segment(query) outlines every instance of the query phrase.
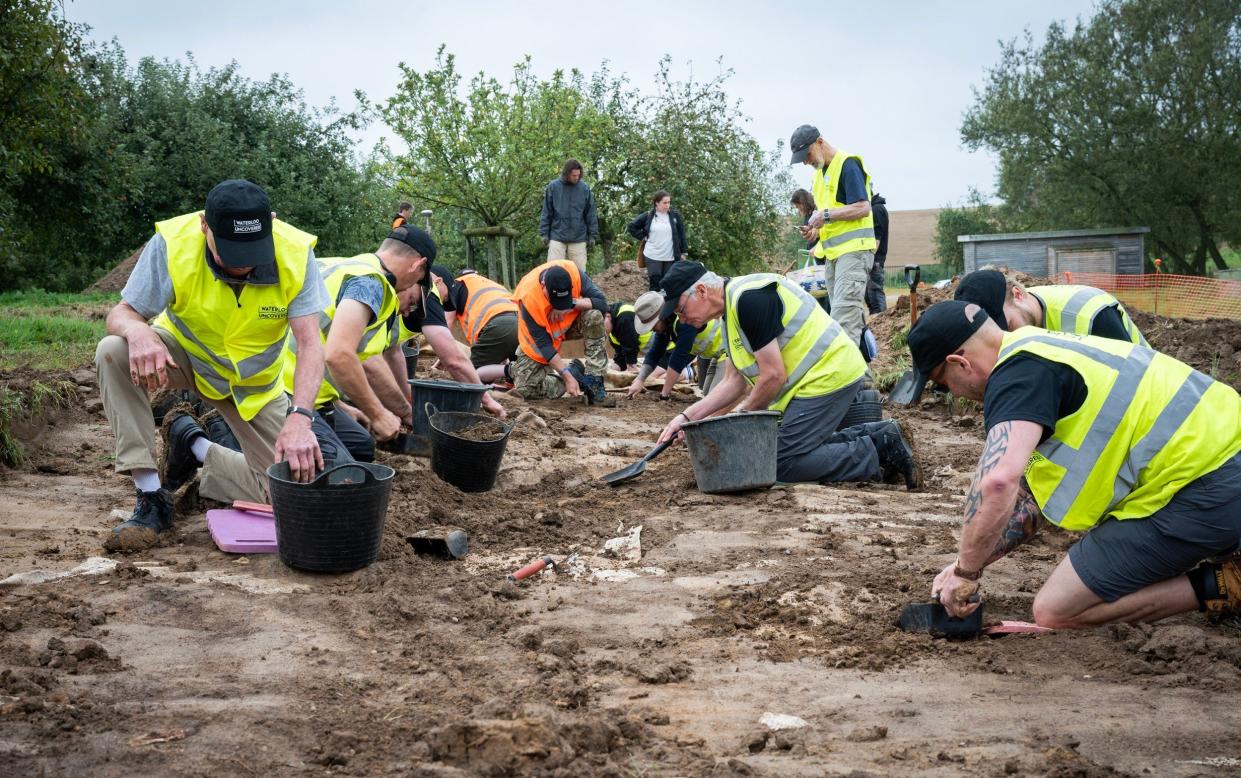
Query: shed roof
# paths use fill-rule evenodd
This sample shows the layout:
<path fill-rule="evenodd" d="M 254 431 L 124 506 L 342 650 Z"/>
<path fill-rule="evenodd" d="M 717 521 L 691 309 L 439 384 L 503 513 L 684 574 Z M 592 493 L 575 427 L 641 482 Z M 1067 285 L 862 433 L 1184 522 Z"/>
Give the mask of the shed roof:
<path fill-rule="evenodd" d="M 1015 233 L 966 235 L 958 236 L 957 240 L 962 243 L 996 241 L 1030 240 L 1047 239 L 1109 236 L 1141 234 L 1150 232 L 1150 227 L 1125 227 L 1119 228 L 1088 229 Z"/>

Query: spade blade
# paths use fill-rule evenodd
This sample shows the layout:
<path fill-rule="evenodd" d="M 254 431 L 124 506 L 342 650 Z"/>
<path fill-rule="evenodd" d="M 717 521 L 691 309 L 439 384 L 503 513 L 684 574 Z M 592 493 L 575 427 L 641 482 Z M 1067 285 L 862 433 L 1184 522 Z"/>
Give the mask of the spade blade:
<path fill-rule="evenodd" d="M 898 623 L 902 631 L 924 633 L 937 637 L 972 637 L 978 635 L 982 627 L 982 612 L 983 608 L 981 604 L 968 616 L 963 619 L 951 618 L 940 603 L 909 603 L 902 609 Z"/>

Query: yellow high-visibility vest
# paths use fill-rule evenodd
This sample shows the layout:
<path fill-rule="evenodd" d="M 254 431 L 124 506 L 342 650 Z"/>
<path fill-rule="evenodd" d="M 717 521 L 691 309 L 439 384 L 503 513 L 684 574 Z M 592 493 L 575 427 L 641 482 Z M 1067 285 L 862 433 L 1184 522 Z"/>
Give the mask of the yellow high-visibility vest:
<path fill-rule="evenodd" d="M 1149 347 L 1149 345 L 1120 302 L 1111 294 L 1093 287 L 1077 285 L 1050 285 L 1030 288 L 1026 290 L 1042 302 L 1045 313 L 1044 328 L 1048 330 L 1089 336 L 1094 320 L 1101 311 L 1113 306 L 1120 315 L 1130 342 L 1139 345 Z"/>
<path fill-rule="evenodd" d="M 326 344 L 337 307 L 337 298 L 344 283 L 351 278 L 362 276 L 373 277 L 383 286 L 383 297 L 381 310 L 363 332 L 356 351 L 359 362 L 383 352 L 387 345 L 387 323 L 399 307 L 396 292 L 388 281 L 382 264 L 376 255 L 369 253 L 347 258 L 319 259 L 320 274 L 327 290 L 328 300 L 326 308 L 319 315 L 321 341 Z M 297 356 L 297 342 L 290 334 L 285 353 L 284 383 L 286 392 L 292 395 Z M 332 402 L 341 396 L 339 387 L 332 381 L 325 364 L 324 379 L 315 400 L 316 408 Z"/>
<path fill-rule="evenodd" d="M 724 356 L 724 348 L 723 327 L 719 319 L 715 319 L 708 322 L 695 337 L 691 350 L 692 355 L 705 359 L 716 359 Z"/>
<path fill-rule="evenodd" d="M 221 280 L 206 263 L 206 237 L 201 228 L 199 211 L 156 223 L 156 230 L 167 244 L 168 268 L 173 288 L 173 300 L 153 325 L 170 332 L 186 352 L 195 376 L 196 391 L 206 398 L 216 400 L 231 398 L 243 420 L 253 419 L 263 407 L 285 391 L 282 378 L 285 341 L 289 334 L 288 307 L 300 292 L 304 283 L 308 255 L 318 239 L 275 218 L 272 223 L 278 281 L 273 284 L 231 284 Z"/>
<path fill-rule="evenodd" d="M 811 252 L 815 257 L 833 260 L 847 253 L 868 250 L 874 251 L 877 247 L 872 212 L 861 218 L 845 221 L 825 221 L 819 232 L 819 242 Z M 853 157 L 862 168 L 865 179 L 865 192 L 868 202 L 871 195 L 871 178 L 860 156 L 851 154 L 838 149 L 832 160 L 825 168 L 816 170 L 813 182 L 813 192 L 816 208 L 822 210 L 841 207 L 849 204 L 840 202 L 836 198 L 844 162 Z"/>
<path fill-rule="evenodd" d="M 639 350 L 640 352 L 645 350 L 653 334 L 653 331 L 649 331 L 638 335 Z M 631 304 L 621 304 L 617 311 L 617 317 L 622 314 L 626 313 L 635 314 L 635 307 Z M 616 322 L 614 318 L 613 323 L 613 331 L 608 333 L 609 338 L 614 348 L 619 349 L 621 345 L 615 334 Z"/>
<path fill-rule="evenodd" d="M 1082 376 L 1088 393 L 1080 409 L 1057 422 L 1052 435 L 1037 447 L 1024 474 L 1036 501 L 1049 520 L 1069 530 L 1087 530 L 1109 515 L 1118 519 L 1146 518 L 1167 504 L 1182 487 L 1221 466 L 1241 449 L 1241 397 L 1231 388 L 1166 355 L 1144 347 L 1112 339 L 1052 332 L 1033 327 L 1024 327 L 1004 335 L 997 366 L 1023 352 L 1071 367 Z"/>
<path fill-rule="evenodd" d="M 844 388 L 863 376 L 867 367 L 857 345 L 852 343 L 839 324 L 830 318 L 810 295 L 781 275 L 762 273 L 730 279 L 725 285 L 724 336 L 729 358 L 735 367 L 751 385 L 757 382 L 759 371 L 755 354 L 739 324 L 737 308 L 742 293 L 775 284 L 783 306 L 783 330 L 776 340 L 787 374 L 785 382 L 769 409 L 782 411 L 792 399 L 821 396 Z"/>

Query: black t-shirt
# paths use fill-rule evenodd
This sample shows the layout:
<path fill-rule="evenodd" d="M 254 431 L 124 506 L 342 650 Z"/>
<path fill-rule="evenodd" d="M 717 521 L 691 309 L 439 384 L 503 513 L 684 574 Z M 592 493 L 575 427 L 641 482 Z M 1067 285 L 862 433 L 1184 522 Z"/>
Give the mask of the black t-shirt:
<path fill-rule="evenodd" d="M 404 318 L 405 325 L 411 332 L 422 332 L 424 326 L 438 326 L 447 327 L 446 311 L 456 311 L 457 309 L 452 301 L 451 288 L 448 301 L 441 301 L 436 294 L 430 292 L 433 285 L 428 276 L 428 283 L 423 286 L 423 303 L 416 307 L 412 307 L 409 312 Z M 451 286 L 452 280 L 452 272 L 440 265 L 432 265 L 430 270 Z"/>
<path fill-rule="evenodd" d="M 450 279 L 444 279 L 449 288 L 449 299 L 446 309 L 453 310 L 457 312 L 461 312 L 465 310 L 467 305 L 469 292 L 467 287 L 459 281 Z"/>
<path fill-rule="evenodd" d="M 1012 357 L 995 368 L 986 386 L 984 398 L 984 425 L 987 430 L 1002 422 L 1019 420 L 1040 424 L 1044 429 L 1040 441 L 1045 441 L 1052 433 L 1058 420 L 1067 417 L 1079 409 L 1086 399 L 1087 391 L 1084 380 L 1076 370 L 1064 364 L 1050 361 L 1032 354 L 1022 353 Z"/>
<path fill-rule="evenodd" d="M 610 306 L 611 324 L 611 336 L 614 346 L 614 356 L 617 364 L 623 371 L 630 365 L 637 364 L 640 342 L 635 327 L 635 315 L 633 310 L 620 313 L 621 303 L 615 303 Z"/>
<path fill-rule="evenodd" d="M 768 286 L 743 292 L 740 296 L 737 305 L 737 320 L 753 351 L 756 352 L 778 337 L 783 331 L 783 305 L 778 294 L 776 283 L 774 282 Z"/>

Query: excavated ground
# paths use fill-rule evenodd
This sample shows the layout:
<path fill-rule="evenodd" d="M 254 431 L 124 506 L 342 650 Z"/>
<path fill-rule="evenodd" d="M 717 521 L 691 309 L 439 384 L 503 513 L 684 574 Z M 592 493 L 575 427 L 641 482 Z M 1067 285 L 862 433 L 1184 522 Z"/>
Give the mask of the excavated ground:
<path fill-rule="evenodd" d="M 1225 775 L 1241 767 L 1241 628 L 1191 615 L 1155 625 L 953 642 L 902 633 L 893 624 L 901 604 L 927 599 L 932 576 L 953 558 L 962 494 L 982 445 L 979 417 L 935 399 L 899 413 L 927 465 L 928 486 L 913 495 L 895 487 L 798 485 L 733 496 L 700 494 L 684 448 L 669 449 L 638 480 L 610 489 L 598 477 L 640 458 L 675 409 L 646 395 L 611 409 L 505 398 L 516 423 L 495 491 L 466 495 L 436 478 L 423 458 L 381 454 L 398 471 L 379 562 L 349 575 L 309 575 L 288 570 L 272 555 L 229 555 L 216 550 L 206 529 L 203 505 L 187 496 L 175 535 L 159 548 L 122 558 L 110 572 L 0 589 L 0 775 L 688 775 Z M 59 376 L 82 384 L 80 406 L 21 429 L 31 455 L 25 470 L 0 472 L 0 577 L 39 570 L 66 571 L 98 555 L 114 509 L 132 508 L 130 482 L 111 473 L 111 439 L 89 372 Z M 1028 619 L 1034 593 L 1073 539 L 1053 532 L 993 566 L 985 579 L 986 619 Z M 459 562 L 416 556 L 403 538 L 430 525 L 457 525 L 471 533 L 471 555 Z M 547 553 L 561 563 L 574 552 L 579 563 L 512 585 L 505 574 Z M 640 526 L 640 552 L 605 552 L 603 544 Z M 798 716 L 807 726 L 776 731 L 759 724 L 765 713 Z"/>

